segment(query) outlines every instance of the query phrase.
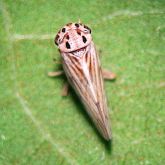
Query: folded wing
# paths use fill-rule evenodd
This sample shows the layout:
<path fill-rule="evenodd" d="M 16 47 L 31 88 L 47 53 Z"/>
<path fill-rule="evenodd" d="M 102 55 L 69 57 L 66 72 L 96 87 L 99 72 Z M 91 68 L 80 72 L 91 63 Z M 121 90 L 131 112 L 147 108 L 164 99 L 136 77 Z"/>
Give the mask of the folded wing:
<path fill-rule="evenodd" d="M 84 105 L 88 113 L 92 119 L 95 125 L 104 138 L 108 140 L 111 139 L 111 133 L 109 125 L 108 109 L 104 88 L 103 77 L 102 75 L 101 68 L 98 56 L 95 49 L 93 42 L 87 46 L 87 47 L 82 50 L 77 51 L 69 53 L 62 53 L 63 59 L 63 67 L 70 84 L 75 90 L 77 94 L 78 94 Z"/>

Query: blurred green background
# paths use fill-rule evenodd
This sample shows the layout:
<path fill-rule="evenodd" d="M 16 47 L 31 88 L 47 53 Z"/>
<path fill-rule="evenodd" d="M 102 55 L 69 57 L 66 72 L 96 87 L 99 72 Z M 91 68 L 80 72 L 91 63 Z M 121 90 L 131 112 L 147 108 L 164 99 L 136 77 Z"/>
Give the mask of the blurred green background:
<path fill-rule="evenodd" d="M 46 0 L 19 1 L 5 0 L 0 2 L 0 87 L 0 165 L 27 165 L 64 165 L 68 164 L 85 165 L 165 165 L 165 109 L 163 109 L 165 105 L 165 0 L 126 0 L 122 1 L 108 0 L 85 0 L 81 1 L 77 0 L 60 0 L 56 1 Z M 61 89 L 66 80 L 64 76 L 57 78 L 49 78 L 46 74 L 50 71 L 59 70 L 60 64 L 53 62 L 53 57 L 60 61 L 60 57 L 57 48 L 54 44 L 53 39 L 57 31 L 65 24 L 69 22 L 75 22 L 79 19 L 92 29 L 93 38 L 98 50 L 101 50 L 101 61 L 104 68 L 113 70 L 118 76 L 116 81 L 112 82 L 106 81 L 105 86 L 109 104 L 111 108 L 110 112 L 113 134 L 113 140 L 111 145 L 102 140 L 94 128 L 84 109 L 76 95 L 72 90 L 67 98 L 60 97 Z"/>

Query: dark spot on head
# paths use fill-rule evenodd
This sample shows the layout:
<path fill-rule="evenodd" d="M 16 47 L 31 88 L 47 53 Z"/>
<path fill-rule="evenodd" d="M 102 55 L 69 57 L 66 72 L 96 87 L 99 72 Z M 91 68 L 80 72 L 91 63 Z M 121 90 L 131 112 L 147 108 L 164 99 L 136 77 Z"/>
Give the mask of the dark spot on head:
<path fill-rule="evenodd" d="M 82 36 L 82 39 L 85 44 L 87 40 L 85 36 Z"/>
<path fill-rule="evenodd" d="M 79 25 L 78 22 L 77 24 L 76 22 L 75 25 L 78 29 Z"/>
<path fill-rule="evenodd" d="M 62 32 L 65 33 L 66 29 L 64 28 L 62 28 Z"/>
<path fill-rule="evenodd" d="M 69 40 L 69 35 L 68 36 L 67 34 L 66 39 Z"/>
<path fill-rule="evenodd" d="M 69 49 L 71 48 L 69 43 L 67 41 L 66 43 L 66 48 Z"/>
<path fill-rule="evenodd" d="M 56 45 L 58 45 L 57 40 L 58 40 L 60 36 L 57 34 L 54 41 Z"/>

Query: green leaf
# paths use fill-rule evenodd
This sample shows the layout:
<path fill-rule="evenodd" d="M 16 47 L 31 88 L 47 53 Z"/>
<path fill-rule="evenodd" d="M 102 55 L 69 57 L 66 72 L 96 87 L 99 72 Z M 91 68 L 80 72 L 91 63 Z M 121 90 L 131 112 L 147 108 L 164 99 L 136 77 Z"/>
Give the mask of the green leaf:
<path fill-rule="evenodd" d="M 55 164 L 60 165 L 64 164 L 89 165 L 104 165 L 143 164 L 147 165 L 151 164 L 165 164 L 165 147 L 164 143 L 165 135 L 165 113 L 164 109 L 165 103 L 165 76 L 164 72 L 165 52 L 165 17 L 164 2 L 160 0 L 150 1 L 135 0 L 131 1 L 114 1 L 104 0 L 90 1 L 84 0 L 62 1 L 13 1 L 9 0 L 0 2 L 0 70 L 0 108 L 0 164 L 6 165 L 15 164 L 20 164 L 49 165 Z M 62 66 L 53 62 L 53 57 L 60 61 L 60 56 L 54 44 L 54 37 L 58 30 L 65 24 L 69 22 L 76 22 L 79 18 L 83 23 L 88 25 L 92 30 L 92 34 L 97 48 L 101 50 L 101 58 L 102 66 L 108 69 L 112 69 L 117 75 L 117 80 L 113 82 L 106 81 L 105 85 L 107 96 L 111 111 L 109 112 L 111 119 L 113 135 L 113 139 L 111 143 L 105 142 L 97 132 L 74 91 L 70 90 L 69 96 L 64 98 L 60 95 L 62 87 L 66 80 L 65 76 L 50 79 L 47 75 L 48 72 L 58 70 Z"/>

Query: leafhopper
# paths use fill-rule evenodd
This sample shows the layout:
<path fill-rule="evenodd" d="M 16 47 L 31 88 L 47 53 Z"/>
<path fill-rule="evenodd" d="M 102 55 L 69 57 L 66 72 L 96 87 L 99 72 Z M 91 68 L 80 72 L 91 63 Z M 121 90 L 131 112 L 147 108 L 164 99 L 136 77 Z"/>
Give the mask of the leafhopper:
<path fill-rule="evenodd" d="M 102 70 L 98 54 L 95 48 L 94 42 L 92 41 L 91 30 L 88 26 L 80 23 L 69 23 L 60 29 L 55 38 L 55 43 L 58 47 L 60 53 L 62 57 L 62 62 L 63 68 L 69 83 L 76 92 L 83 104 L 86 110 L 96 127 L 100 133 L 106 140 L 111 140 L 112 136 L 110 125 L 110 121 L 108 113 L 108 108 L 107 101 L 104 88 L 104 83 L 103 78 L 111 79 L 115 79 L 115 74 L 106 70 Z M 49 73 L 50 76 L 57 75 L 61 74 L 61 72 L 57 72 L 53 73 Z"/>

